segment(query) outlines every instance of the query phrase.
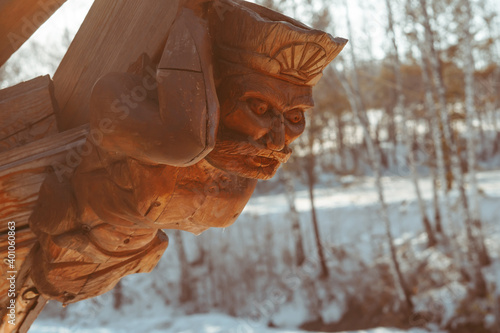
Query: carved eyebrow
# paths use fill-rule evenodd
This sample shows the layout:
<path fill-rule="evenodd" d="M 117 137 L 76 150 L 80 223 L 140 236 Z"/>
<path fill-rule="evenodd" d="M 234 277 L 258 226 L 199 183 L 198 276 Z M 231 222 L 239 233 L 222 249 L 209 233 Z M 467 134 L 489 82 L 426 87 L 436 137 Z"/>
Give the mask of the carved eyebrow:
<path fill-rule="evenodd" d="M 290 108 L 291 110 L 294 109 L 301 109 L 305 111 L 312 109 L 315 106 L 313 105 L 312 105 L 308 103 L 306 104 L 298 104 L 294 105 Z"/>
<path fill-rule="evenodd" d="M 297 97 L 293 99 L 290 109 L 300 108 L 301 109 L 305 110 L 312 109 L 314 106 L 314 102 L 311 96 L 309 95 L 303 95 L 301 96 L 297 96 Z"/>
<path fill-rule="evenodd" d="M 314 102 L 310 92 L 304 92 L 300 95 L 293 95 L 293 93 L 276 90 L 271 87 L 266 87 L 266 84 L 252 86 L 251 84 L 249 88 L 241 97 L 242 99 L 251 98 L 257 98 L 262 100 L 269 104 L 273 107 L 284 112 L 290 110 L 299 108 L 305 111 L 314 107 Z"/>
<path fill-rule="evenodd" d="M 271 105 L 272 107 L 281 109 L 284 104 L 280 97 L 280 96 L 273 94 L 271 96 L 264 94 L 261 92 L 253 90 L 254 91 L 249 91 L 245 92 L 241 98 L 258 98 Z"/>

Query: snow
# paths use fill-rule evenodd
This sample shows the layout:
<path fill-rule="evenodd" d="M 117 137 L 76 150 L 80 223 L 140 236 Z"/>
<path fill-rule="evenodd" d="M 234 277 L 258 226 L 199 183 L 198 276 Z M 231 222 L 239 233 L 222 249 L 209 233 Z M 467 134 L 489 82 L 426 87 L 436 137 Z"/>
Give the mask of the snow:
<path fill-rule="evenodd" d="M 415 303 L 415 310 L 418 311 L 436 312 L 440 311 L 442 314 L 442 320 L 443 324 L 446 324 L 452 317 L 457 309 L 460 300 L 464 299 L 467 291 L 463 286 L 455 282 L 426 294 L 419 295 L 413 299 Z"/>
<path fill-rule="evenodd" d="M 307 313 L 306 309 L 307 305 L 305 304 L 303 299 L 299 297 L 294 297 L 293 301 L 282 305 L 278 310 L 272 317 L 273 321 L 277 326 L 281 327 L 290 328 L 294 328 L 299 326 L 307 320 Z"/>
<path fill-rule="evenodd" d="M 300 216 L 307 262 L 298 270 L 291 269 L 290 263 L 284 260 L 283 253 L 292 250 L 288 206 L 283 194 L 254 196 L 236 224 L 224 230 L 212 229 L 199 236 L 183 233 L 186 253 L 190 262 L 195 262 L 204 253 L 214 266 L 212 272 L 199 268 L 193 269 L 195 289 L 199 292 L 195 309 L 185 309 L 175 302 L 179 291 L 180 270 L 173 237 L 170 245 L 156 270 L 149 274 L 137 274 L 123 279 L 123 292 L 126 300 L 120 310 L 114 310 L 112 292 L 95 299 L 69 305 L 61 319 L 60 308 L 51 306 L 29 332 L 100 332 L 104 333 L 133 332 L 181 332 L 206 333 L 229 332 L 241 333 L 302 332 L 296 328 L 318 317 L 310 317 L 313 305 L 307 296 L 307 288 L 313 287 L 321 307 L 315 310 L 324 323 L 334 323 L 340 320 L 349 309 L 347 301 L 349 296 L 373 291 L 382 276 L 369 276 L 377 265 L 389 265 L 384 245 L 386 237 L 384 227 L 379 216 L 380 212 L 373 178 L 364 177 L 328 186 L 319 186 L 315 192 L 317 199 L 316 206 L 330 271 L 335 272 L 329 285 L 324 286 L 317 282 L 317 260 L 313 254 L 315 247 L 311 229 L 308 192 L 298 189 L 296 203 Z M 417 276 L 424 274 L 425 278 L 413 282 L 419 291 L 413 298 L 417 311 L 432 312 L 433 319 L 444 325 L 448 324 L 467 295 L 466 285 L 460 283 L 460 275 L 450 256 L 434 248 L 427 248 L 413 186 L 409 179 L 397 175 L 383 179 L 395 241 L 403 257 L 402 270 Z M 482 193 L 481 211 L 487 243 L 495 263 L 484 270 L 489 285 L 500 286 L 500 212 L 498 205 L 500 194 L 500 170 L 478 173 L 478 183 Z M 246 287 L 248 291 L 243 298 L 230 298 L 234 305 L 226 309 L 212 309 L 208 297 L 233 297 L 231 288 Z M 432 182 L 424 177 L 421 181 L 422 192 L 431 217 Z M 401 332 L 423 333 L 428 331 L 415 329 L 407 331 L 384 328 L 353 332 L 376 333 Z M 457 220 L 459 210 L 455 208 L 450 214 L 454 218 L 451 226 L 443 226 L 447 229 L 464 230 Z M 207 312 L 225 310 L 235 317 L 222 314 L 186 314 Z M 210 274 L 217 276 L 212 285 L 204 289 L 204 283 L 211 278 Z M 488 314 L 483 322 L 493 324 L 495 318 Z M 421 263 L 425 263 L 422 274 L 417 269 Z M 456 193 L 452 193 L 452 204 L 456 204 Z M 437 332 L 430 323 L 426 326 L 432 332 Z M 280 329 L 267 328 L 269 323 Z M 495 290 L 500 297 L 499 287 Z"/>
<path fill-rule="evenodd" d="M 334 302 L 329 304 L 322 310 L 321 315 L 324 322 L 330 322 L 328 323 L 336 322 L 340 320 L 345 311 L 345 307 L 343 305 L 336 302 Z"/>
<path fill-rule="evenodd" d="M 33 333 L 124 333 L 137 332 L 160 333 L 298 333 L 306 331 L 282 329 L 275 329 L 254 325 L 251 321 L 247 320 L 239 319 L 220 314 L 205 314 L 177 318 L 172 320 L 164 318 L 153 317 L 136 320 L 118 321 L 111 326 L 106 328 L 91 327 L 85 328 L 79 327 L 65 328 L 49 320 L 37 321 L 28 332 Z M 428 333 L 428 331 L 419 329 L 413 329 L 406 331 L 388 328 L 376 328 L 378 329 L 353 331 L 350 333 Z"/>

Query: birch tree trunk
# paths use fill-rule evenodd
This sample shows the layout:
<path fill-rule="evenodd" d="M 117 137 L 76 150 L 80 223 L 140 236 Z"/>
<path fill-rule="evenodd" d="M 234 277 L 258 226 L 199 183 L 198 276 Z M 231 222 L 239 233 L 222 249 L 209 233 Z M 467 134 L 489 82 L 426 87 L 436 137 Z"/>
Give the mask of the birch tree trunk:
<path fill-rule="evenodd" d="M 325 279 L 329 277 L 329 272 L 326 263 L 326 258 L 324 254 L 322 241 L 321 238 L 321 234 L 319 230 L 319 223 L 316 210 L 315 203 L 314 188 L 316 181 L 315 169 L 316 165 L 316 157 L 313 151 L 314 137 L 313 133 L 312 126 L 310 126 L 308 135 L 309 145 L 309 154 L 303 158 L 305 158 L 305 169 L 308 188 L 309 197 L 311 206 L 311 217 L 313 225 L 314 233 L 318 256 L 320 263 L 320 278 Z"/>
<path fill-rule="evenodd" d="M 474 225 L 470 211 L 468 199 L 466 195 L 464 176 L 460 164 L 456 143 L 451 132 L 450 120 L 448 116 L 444 82 L 441 74 L 438 55 L 434 45 L 434 33 L 431 28 L 429 16 L 427 10 L 427 0 L 419 0 L 423 18 L 422 22 L 425 32 L 426 50 L 431 64 L 430 69 L 438 97 L 438 107 L 443 130 L 444 138 L 449 146 L 450 152 L 450 160 L 452 172 L 458 188 L 460 206 L 462 214 L 465 218 L 465 223 L 469 247 L 469 263 L 473 267 L 475 288 L 478 295 L 483 296 L 487 293 L 484 277 L 478 264 L 480 264 L 480 254 L 481 249 L 473 232 Z"/>
<path fill-rule="evenodd" d="M 437 241 L 434 232 L 427 215 L 426 206 L 423 200 L 419 184 L 419 176 L 416 167 L 415 154 L 413 148 L 413 138 L 408 134 L 412 132 L 406 128 L 402 128 L 401 135 L 405 144 L 408 153 L 409 167 L 412 181 L 414 186 L 420 212 L 422 218 L 422 222 L 428 237 L 428 246 L 431 247 L 437 244 Z M 397 102 L 394 112 L 394 117 L 402 116 L 403 124 L 407 124 L 409 120 L 408 111 L 405 110 L 404 105 L 405 100 L 404 99 L 403 86 L 401 74 L 401 66 L 398 47 L 396 40 L 396 36 L 394 28 L 394 23 L 391 4 L 391 0 L 386 0 L 386 7 L 388 15 L 388 32 L 391 39 L 394 55 L 393 70 L 395 78 L 395 83 Z M 399 140 L 394 141 L 398 142 Z"/>
<path fill-rule="evenodd" d="M 335 115 L 336 119 L 337 129 L 337 138 L 338 152 L 340 160 L 340 168 L 342 173 L 345 173 L 347 169 L 346 156 L 344 138 L 344 122 L 342 118 L 342 115 L 343 114 L 339 113 Z"/>
<path fill-rule="evenodd" d="M 472 217 L 470 211 L 468 199 L 466 195 L 464 177 L 461 167 L 456 143 L 451 131 L 450 120 L 448 115 L 445 88 L 440 68 L 440 61 L 439 56 L 435 48 L 435 41 L 434 33 L 431 27 L 430 20 L 427 9 L 427 0 L 419 0 L 423 19 L 422 23 L 425 30 L 426 49 L 430 63 L 430 70 L 438 98 L 438 108 L 443 130 L 444 138 L 449 147 L 449 152 L 451 168 L 453 176 L 458 188 L 461 212 L 465 218 L 465 224 L 470 248 L 469 252 L 472 257 L 479 252 L 474 235 Z"/>
<path fill-rule="evenodd" d="M 385 200 L 381 176 L 381 166 L 380 157 L 371 137 L 369 128 L 369 124 L 360 89 L 357 76 L 357 72 L 356 59 L 354 51 L 354 45 L 351 41 L 350 48 L 350 55 L 353 68 L 353 75 L 352 77 L 353 87 L 351 88 L 346 77 L 341 77 L 340 80 L 347 94 L 353 112 L 364 134 L 365 142 L 367 147 L 369 160 L 375 174 L 375 182 L 378 194 L 378 198 L 381 206 L 381 214 L 385 225 L 387 238 L 388 240 L 394 278 L 396 285 L 396 289 L 403 294 L 409 312 L 412 313 L 414 308 L 410 289 L 406 282 L 402 273 L 391 229 L 391 224 L 388 212 L 388 208 Z M 351 23 L 349 16 L 349 9 L 347 1 L 345 2 L 348 33 L 350 38 L 352 35 Z"/>
<path fill-rule="evenodd" d="M 486 266 L 490 264 L 491 260 L 485 245 L 480 214 L 479 197 L 476 174 L 476 157 L 475 148 L 478 142 L 473 124 L 473 119 L 477 112 L 474 101 L 474 71 L 475 65 L 471 47 L 474 43 L 474 38 L 471 31 L 471 23 L 473 19 L 472 14 L 472 9 L 468 0 L 464 0 L 465 8 L 464 33 L 468 45 L 464 47 L 465 61 L 465 93 L 466 123 L 467 155 L 469 175 L 471 211 L 474 236 L 478 249 L 479 261 L 482 266 Z"/>
<path fill-rule="evenodd" d="M 282 176 L 282 180 L 285 188 L 285 194 L 289 207 L 291 223 L 292 223 L 292 229 L 293 241 L 295 253 L 295 262 L 297 267 L 300 267 L 304 263 L 305 259 L 304 249 L 302 235 L 300 225 L 300 216 L 296 208 L 295 203 L 295 190 L 293 180 L 290 176 L 289 171 L 283 170 Z"/>
<path fill-rule="evenodd" d="M 433 199 L 434 219 L 437 233 L 443 234 L 443 229 L 442 227 L 440 203 L 438 187 L 438 183 L 439 181 L 437 172 L 435 167 L 431 165 L 431 176 L 433 184 L 432 183 L 433 191 Z"/>
<path fill-rule="evenodd" d="M 439 123 L 439 117 L 434 102 L 432 87 L 428 73 L 428 68 L 427 63 L 424 58 L 419 62 L 422 69 L 422 78 L 425 89 L 425 106 L 429 113 L 431 130 L 434 147 L 434 152 L 428 155 L 436 157 L 438 177 L 441 191 L 441 198 L 440 202 L 444 203 L 446 213 L 444 215 L 445 223 L 448 227 L 451 233 L 453 228 L 451 221 L 451 207 L 449 195 L 447 188 L 447 184 L 445 160 L 443 148 L 443 144 L 441 134 Z"/>
<path fill-rule="evenodd" d="M 190 284 L 189 269 L 189 264 L 187 260 L 186 252 L 184 246 L 183 237 L 181 231 L 175 229 L 174 233 L 175 243 L 179 261 L 181 274 L 180 280 L 181 284 L 181 290 L 179 296 L 179 301 L 181 304 L 189 301 L 193 299 L 192 288 Z"/>

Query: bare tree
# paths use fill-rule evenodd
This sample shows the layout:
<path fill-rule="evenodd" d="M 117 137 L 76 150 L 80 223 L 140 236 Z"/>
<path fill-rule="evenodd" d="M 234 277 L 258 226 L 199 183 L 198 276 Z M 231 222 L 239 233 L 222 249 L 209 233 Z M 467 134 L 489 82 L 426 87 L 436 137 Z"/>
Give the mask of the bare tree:
<path fill-rule="evenodd" d="M 315 122 L 314 114 L 311 114 L 307 132 L 307 154 L 303 158 L 305 175 L 307 183 L 309 196 L 311 207 L 311 218 L 313 225 L 315 239 L 318 256 L 320 263 L 320 277 L 324 279 L 328 278 L 329 274 L 326 262 L 326 258 L 324 253 L 320 230 L 319 229 L 319 223 L 316 210 L 314 188 L 317 182 L 316 169 L 317 165 L 315 149 L 316 133 L 320 130 Z"/>
<path fill-rule="evenodd" d="M 287 200 L 289 207 L 289 215 L 291 220 L 293 241 L 295 253 L 295 263 L 298 268 L 303 264 L 305 260 L 305 256 L 303 242 L 302 234 L 300 226 L 300 217 L 299 213 L 296 208 L 295 201 L 296 199 L 294 183 L 289 171 L 288 171 L 284 165 L 283 171 L 281 175 L 281 179 L 284 185 L 285 189 L 285 196 Z"/>
<path fill-rule="evenodd" d="M 179 296 L 179 302 L 182 303 L 188 302 L 194 298 L 193 291 L 191 284 L 190 273 L 189 274 L 190 266 L 187 257 L 184 245 L 183 236 L 180 230 L 174 230 L 174 236 L 177 253 L 180 266 L 180 275 L 181 288 Z"/>
<path fill-rule="evenodd" d="M 488 265 L 492 262 L 485 246 L 479 207 L 479 197 L 476 174 L 476 154 L 475 149 L 477 146 L 478 141 L 475 134 L 473 123 L 474 118 L 477 113 L 474 100 L 474 71 L 475 67 L 473 54 L 471 45 L 475 44 L 471 29 L 471 23 L 473 19 L 472 14 L 472 9 L 469 0 L 464 0 L 465 13 L 463 28 L 464 37 L 468 45 L 463 48 L 465 59 L 464 69 L 465 73 L 465 96 L 466 124 L 467 154 L 470 190 L 471 213 L 474 227 L 473 229 L 474 235 L 474 239 L 478 241 L 479 260 L 482 265 Z"/>
<path fill-rule="evenodd" d="M 394 57 L 393 68 L 395 79 L 395 86 L 397 101 L 393 116 L 401 116 L 404 124 L 407 124 L 409 119 L 408 110 L 405 110 L 404 104 L 405 104 L 404 98 L 402 77 L 401 76 L 401 62 L 400 62 L 398 46 L 396 40 L 396 35 L 394 27 L 394 22 L 391 4 L 391 0 L 386 0 L 386 5 L 388 21 L 388 25 L 387 30 L 392 42 Z M 410 131 L 403 129 L 401 133 L 406 146 L 409 162 L 409 167 L 420 211 L 422 218 L 422 222 L 428 237 L 428 245 L 432 246 L 436 245 L 437 241 L 429 219 L 427 216 L 426 205 L 422 197 L 422 196 L 419 184 L 419 176 L 416 169 L 415 153 L 413 147 L 413 137 L 409 136 Z"/>
<path fill-rule="evenodd" d="M 422 14 L 422 24 L 425 31 L 425 38 L 426 44 L 425 50 L 429 60 L 430 66 L 430 70 L 437 93 L 438 99 L 438 108 L 445 141 L 450 149 L 450 157 L 451 169 L 459 191 L 460 207 L 464 215 L 469 247 L 469 263 L 473 267 L 476 292 L 480 295 L 486 295 L 487 292 L 484 277 L 478 264 L 483 263 L 481 258 L 489 260 L 489 256 L 485 253 L 480 254 L 480 250 L 486 250 L 486 248 L 478 248 L 477 243 L 477 239 L 474 235 L 474 227 L 468 201 L 465 190 L 465 185 L 463 173 L 460 164 L 456 143 L 451 131 L 445 94 L 445 88 L 442 75 L 440 68 L 440 59 L 435 47 L 435 39 L 434 32 L 431 27 L 430 18 L 427 8 L 427 0 L 419 0 L 420 7 Z M 432 96 L 432 91 L 427 93 L 431 95 L 427 98 L 429 101 L 427 106 L 434 110 L 434 102 Z M 421 62 L 425 65 L 425 61 Z"/>
<path fill-rule="evenodd" d="M 402 273 L 391 229 L 391 224 L 385 199 L 382 182 L 381 163 L 379 153 L 370 134 L 369 126 L 369 122 L 363 100 L 361 99 L 362 93 L 359 84 L 357 70 L 357 65 L 354 46 L 352 42 L 352 37 L 349 52 L 352 68 L 352 88 L 344 74 L 340 72 L 336 72 L 347 94 L 351 104 L 351 108 L 357 120 L 358 124 L 363 130 L 365 143 L 367 147 L 370 164 L 375 174 L 375 182 L 378 194 L 378 197 L 381 208 L 381 214 L 385 225 L 391 258 L 392 266 L 394 273 L 394 280 L 396 284 L 396 289 L 401 291 L 409 311 L 412 312 L 414 307 L 411 297 L 411 291 Z M 349 16 L 349 4 L 345 2 L 347 25 L 349 37 L 352 36 L 351 22 Z"/>

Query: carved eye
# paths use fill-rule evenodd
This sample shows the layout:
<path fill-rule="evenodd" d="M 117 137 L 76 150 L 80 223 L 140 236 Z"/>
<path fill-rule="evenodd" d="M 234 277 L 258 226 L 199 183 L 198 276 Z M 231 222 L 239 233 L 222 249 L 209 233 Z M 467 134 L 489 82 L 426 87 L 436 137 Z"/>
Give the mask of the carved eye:
<path fill-rule="evenodd" d="M 302 122 L 304 119 L 304 114 L 303 110 L 298 109 L 294 109 L 285 113 L 285 118 L 290 122 L 293 124 L 297 124 Z"/>
<path fill-rule="evenodd" d="M 270 107 L 269 104 L 264 101 L 260 99 L 254 98 L 250 98 L 246 101 L 253 112 L 259 115 L 262 115 L 268 111 Z"/>

